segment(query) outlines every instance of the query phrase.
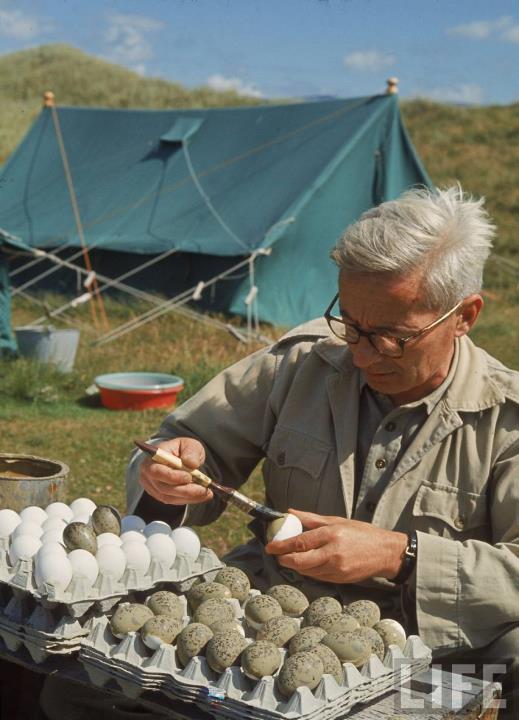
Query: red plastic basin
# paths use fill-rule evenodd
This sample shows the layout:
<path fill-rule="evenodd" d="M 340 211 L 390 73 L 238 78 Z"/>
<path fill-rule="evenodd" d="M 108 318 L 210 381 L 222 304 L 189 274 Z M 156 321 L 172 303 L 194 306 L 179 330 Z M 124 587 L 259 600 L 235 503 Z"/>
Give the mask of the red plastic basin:
<path fill-rule="evenodd" d="M 102 375 L 95 378 L 95 383 L 99 389 L 103 406 L 109 409 L 118 410 L 141 410 L 165 407 L 171 408 L 175 406 L 178 395 L 184 387 L 183 380 L 177 376 L 161 373 L 135 372 L 131 373 L 114 373 Z"/>

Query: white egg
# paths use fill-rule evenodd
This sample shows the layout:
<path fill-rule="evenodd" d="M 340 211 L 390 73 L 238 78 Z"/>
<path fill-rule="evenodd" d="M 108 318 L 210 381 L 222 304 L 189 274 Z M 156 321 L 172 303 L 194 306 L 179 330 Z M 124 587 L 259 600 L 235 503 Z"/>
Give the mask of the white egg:
<path fill-rule="evenodd" d="M 93 513 L 97 506 L 91 499 L 85 498 L 77 498 L 69 506 L 74 516 L 81 515 L 85 515 L 89 516 Z"/>
<path fill-rule="evenodd" d="M 87 514 L 79 514 L 73 516 L 70 522 L 79 522 L 88 525 L 90 524 L 91 516 Z"/>
<path fill-rule="evenodd" d="M 198 557 L 201 548 L 201 544 L 197 534 L 193 529 L 185 526 L 183 526 L 173 530 L 170 536 L 173 540 L 176 546 L 178 553 L 186 555 L 192 560 L 195 561 Z"/>
<path fill-rule="evenodd" d="M 95 556 L 83 549 L 77 549 L 72 551 L 67 555 L 72 567 L 72 574 L 74 577 L 86 579 L 92 586 L 97 578 L 99 570 L 99 566 Z"/>
<path fill-rule="evenodd" d="M 42 526 L 29 520 L 22 521 L 14 530 L 11 537 L 14 539 L 22 535 L 31 535 L 39 539 L 43 534 Z"/>
<path fill-rule="evenodd" d="M 48 517 L 46 512 L 41 508 L 37 506 L 28 506 L 21 511 L 20 514 L 22 521 L 30 521 L 40 525 L 42 525 Z"/>
<path fill-rule="evenodd" d="M 175 560 L 177 551 L 175 544 L 171 537 L 161 533 L 157 533 L 149 537 L 146 544 L 150 552 L 152 559 L 164 564 L 167 568 L 171 568 Z"/>
<path fill-rule="evenodd" d="M 98 563 L 100 573 L 106 576 L 111 577 L 117 581 L 122 577 L 126 568 L 126 555 L 122 549 L 114 545 L 105 545 L 97 549 L 98 550 L 95 557 Z"/>
<path fill-rule="evenodd" d="M 128 569 L 133 569 L 143 574 L 145 574 L 149 568 L 151 561 L 151 556 L 150 551 L 146 545 L 138 542 L 123 543 L 122 549 L 126 556 L 126 565 Z"/>
<path fill-rule="evenodd" d="M 65 522 L 69 522 L 72 518 L 74 513 L 73 512 L 68 505 L 62 502 L 53 502 L 47 506 L 45 510 L 49 518 L 59 518 L 65 521 Z"/>
<path fill-rule="evenodd" d="M 22 521 L 18 513 L 13 510 L 9 509 L 2 509 L 0 512 L 0 538 L 7 538 L 15 529 Z"/>
<path fill-rule="evenodd" d="M 19 560 L 29 560 L 36 554 L 42 545 L 41 541 L 33 535 L 21 535 L 14 539 L 9 549 L 9 556 L 12 566 Z"/>
<path fill-rule="evenodd" d="M 72 566 L 68 558 L 58 553 L 50 553 L 42 556 L 39 560 L 35 567 L 35 581 L 39 589 L 43 589 L 44 584 L 51 585 L 57 589 L 65 590 L 69 584 L 72 578 Z"/>
<path fill-rule="evenodd" d="M 97 544 L 98 548 L 104 545 L 114 545 L 118 547 L 122 546 L 122 541 L 120 537 L 113 533 L 109 532 L 105 532 L 97 535 Z"/>
<path fill-rule="evenodd" d="M 146 525 L 145 521 L 139 516 L 135 515 L 129 515 L 121 518 L 121 532 L 124 533 L 128 531 L 133 531 L 142 532 Z"/>
<path fill-rule="evenodd" d="M 274 541 L 285 540 L 303 533 L 303 527 L 301 521 L 294 515 L 288 514 L 284 522 L 273 538 Z"/>
<path fill-rule="evenodd" d="M 47 554 L 59 554 L 63 557 L 67 557 L 67 552 L 64 546 L 57 542 L 49 542 L 42 545 L 38 551 L 36 556 L 35 561 L 38 562 L 40 558 Z"/>
<path fill-rule="evenodd" d="M 44 532 L 40 539 L 43 544 L 56 543 L 61 543 L 63 539 L 63 529 L 52 529 Z"/>
<path fill-rule="evenodd" d="M 67 524 L 63 519 L 56 517 L 50 517 L 41 525 L 42 529 L 44 533 L 45 533 L 51 530 L 59 530 L 63 531 Z"/>
<path fill-rule="evenodd" d="M 144 528 L 143 533 L 147 538 L 154 534 L 161 533 L 169 536 L 171 532 L 171 528 L 169 524 L 165 522 L 156 520 L 150 523 Z"/>
<path fill-rule="evenodd" d="M 128 531 L 121 534 L 120 539 L 122 544 L 130 542 L 139 542 L 145 545 L 146 541 L 146 537 L 142 533 L 135 531 Z"/>

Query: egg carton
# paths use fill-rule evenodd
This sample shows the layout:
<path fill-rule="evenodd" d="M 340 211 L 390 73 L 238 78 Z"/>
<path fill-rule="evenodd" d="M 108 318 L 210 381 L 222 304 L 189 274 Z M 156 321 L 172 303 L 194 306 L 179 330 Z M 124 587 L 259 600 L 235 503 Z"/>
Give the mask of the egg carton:
<path fill-rule="evenodd" d="M 58 604 L 64 604 L 67 608 L 67 612 L 73 617 L 79 618 L 92 608 L 102 613 L 110 611 L 117 603 L 131 591 L 144 591 L 165 584 L 177 592 L 186 592 L 198 578 L 209 581 L 214 579 L 217 573 L 224 565 L 210 548 L 203 547 L 195 561 L 179 552 L 171 569 L 156 560 L 152 561 L 149 570 L 144 574 L 132 569 L 127 569 L 119 582 L 110 577 L 100 574 L 92 587 L 85 580 L 75 577 L 65 591 L 45 584 L 43 589 L 37 587 L 34 578 L 34 560 L 19 560 L 12 568 L 9 564 L 4 542 L 4 549 L 0 549 L 0 582 L 10 586 L 14 590 L 29 594 L 50 609 Z"/>
<path fill-rule="evenodd" d="M 343 663 L 343 678 L 340 684 L 330 675 L 325 675 L 314 691 L 301 687 L 288 699 L 279 694 L 273 676 L 254 681 L 247 677 L 239 667 L 232 667 L 219 674 L 210 668 L 204 657 L 195 657 L 183 668 L 172 645 L 163 644 L 155 651 L 148 649 L 137 633 L 130 633 L 121 641 L 111 634 L 108 617 L 93 619 L 91 633 L 82 643 L 79 657 L 93 683 L 101 687 L 114 680 L 125 694 L 135 698 L 147 690 L 159 690 L 168 697 L 195 702 L 201 709 L 223 718 L 258 720 L 275 720 L 281 717 L 331 720 L 348 712 L 353 705 L 367 702 L 400 685 L 410 677 L 428 667 L 431 661 L 431 653 L 418 636 L 409 636 L 403 651 L 396 646 L 390 646 L 383 662 L 373 654 L 360 670 L 350 663 Z"/>
<path fill-rule="evenodd" d="M 20 597 L 13 595 L 7 603 L 1 608 L 0 619 L 0 637 L 7 648 L 12 652 L 16 652 L 24 647 L 28 650 L 34 662 L 41 663 L 50 655 L 63 654 L 71 654 L 79 651 L 82 639 L 88 635 L 91 628 L 90 619 L 82 624 L 76 619 L 57 611 L 53 612 L 37 604 L 34 599 L 27 595 Z"/>

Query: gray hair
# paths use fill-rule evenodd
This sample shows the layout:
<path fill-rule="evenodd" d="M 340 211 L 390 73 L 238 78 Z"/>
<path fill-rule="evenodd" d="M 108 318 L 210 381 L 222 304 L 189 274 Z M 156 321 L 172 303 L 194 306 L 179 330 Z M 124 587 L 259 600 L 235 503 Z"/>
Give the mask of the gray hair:
<path fill-rule="evenodd" d="M 409 190 L 396 200 L 389 201 L 363 213 L 358 221 L 348 227 L 330 254 L 341 270 L 362 273 L 391 273 L 399 277 L 418 270 L 423 271 L 423 285 L 426 307 L 430 309 L 447 310 L 465 297 L 481 290 L 484 265 L 490 253 L 495 230 L 483 205 L 484 198 L 477 200 L 464 194 L 459 184 L 442 190 L 422 188 Z"/>

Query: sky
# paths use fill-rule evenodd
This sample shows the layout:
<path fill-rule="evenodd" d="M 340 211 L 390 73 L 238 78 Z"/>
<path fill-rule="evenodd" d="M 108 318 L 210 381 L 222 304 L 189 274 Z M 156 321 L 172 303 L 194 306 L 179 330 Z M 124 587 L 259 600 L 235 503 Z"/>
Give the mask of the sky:
<path fill-rule="evenodd" d="M 519 0 L 321 0 L 0 0 L 0 55 L 48 43 L 66 43 L 150 77 L 159 77 L 191 87 L 203 85 L 271 99 L 294 97 L 303 98 L 321 96 L 350 97 L 370 95 L 384 91 L 386 78 L 397 76 L 402 98 L 425 97 L 444 102 L 485 105 L 519 102 Z"/>

